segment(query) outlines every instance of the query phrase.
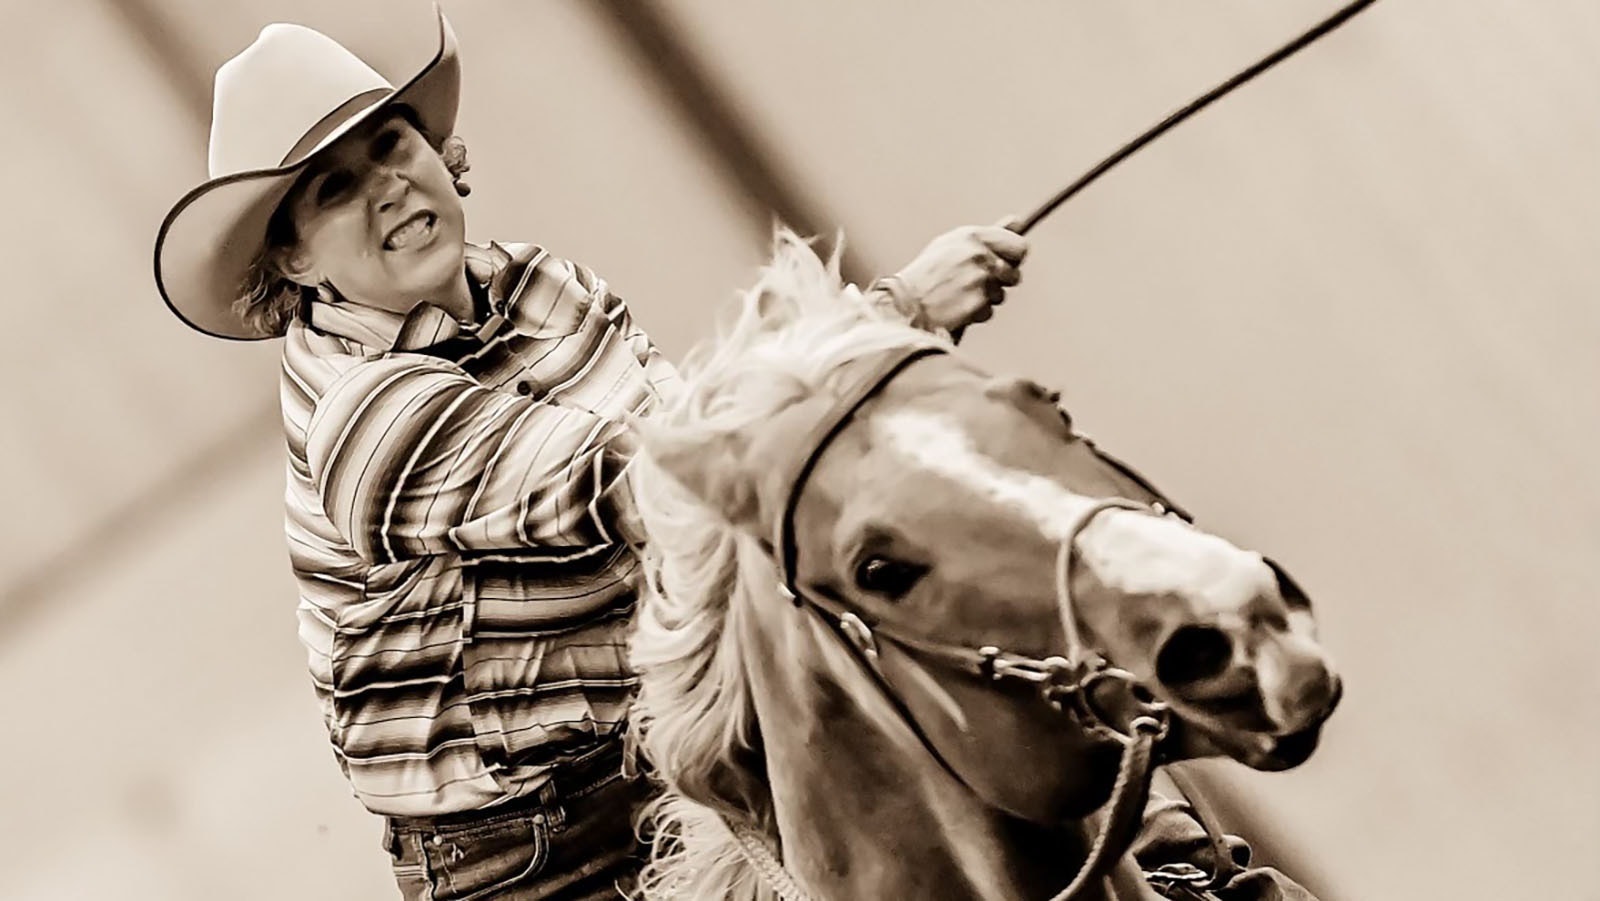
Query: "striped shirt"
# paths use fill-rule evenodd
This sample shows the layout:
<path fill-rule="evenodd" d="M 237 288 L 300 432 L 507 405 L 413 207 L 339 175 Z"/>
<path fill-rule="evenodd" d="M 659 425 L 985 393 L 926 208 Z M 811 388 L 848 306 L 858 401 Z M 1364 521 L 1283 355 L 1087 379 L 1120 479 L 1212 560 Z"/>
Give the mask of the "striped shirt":
<path fill-rule="evenodd" d="M 591 272 L 531 245 L 492 245 L 466 249 L 481 313 L 478 324 L 462 324 L 436 306 L 424 303 L 405 316 L 365 307 L 317 302 L 286 336 L 281 385 L 288 454 L 286 531 L 299 591 L 299 632 L 336 756 L 360 801 L 375 814 L 425 816 L 491 807 L 540 788 L 553 766 L 606 740 L 624 722 L 635 681 L 626 663 L 625 640 L 639 567 L 628 543 L 640 540 L 622 474 L 634 444 L 623 417 L 644 412 L 677 376 L 606 285 Z"/>

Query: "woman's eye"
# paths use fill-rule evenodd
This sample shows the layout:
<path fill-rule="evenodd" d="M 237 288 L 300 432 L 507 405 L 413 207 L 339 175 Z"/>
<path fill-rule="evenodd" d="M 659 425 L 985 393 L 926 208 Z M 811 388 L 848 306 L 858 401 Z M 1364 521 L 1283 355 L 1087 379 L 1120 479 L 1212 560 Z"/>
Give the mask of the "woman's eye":
<path fill-rule="evenodd" d="M 857 566 L 855 577 L 856 584 L 862 590 L 894 599 L 898 598 L 909 592 L 928 570 L 922 565 L 900 561 L 881 556 L 873 556 L 865 559 Z"/>
<path fill-rule="evenodd" d="M 353 177 L 349 172 L 341 170 L 329 174 L 322 181 L 317 189 L 316 198 L 318 205 L 325 205 L 335 200 L 345 192 L 353 182 Z"/>
<path fill-rule="evenodd" d="M 386 159 L 394 150 L 400 141 L 400 135 L 398 131 L 385 131 L 376 138 L 372 147 L 372 156 L 374 160 L 380 161 Z"/>

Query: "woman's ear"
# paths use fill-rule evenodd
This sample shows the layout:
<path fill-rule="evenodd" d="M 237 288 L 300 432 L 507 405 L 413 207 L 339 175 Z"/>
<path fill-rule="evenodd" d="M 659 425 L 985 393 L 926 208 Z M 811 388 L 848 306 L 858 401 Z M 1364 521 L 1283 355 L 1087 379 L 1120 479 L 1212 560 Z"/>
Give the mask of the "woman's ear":
<path fill-rule="evenodd" d="M 286 278 L 303 286 L 314 287 L 322 283 L 321 273 L 314 264 L 310 252 L 298 245 L 274 249 L 276 267 Z"/>

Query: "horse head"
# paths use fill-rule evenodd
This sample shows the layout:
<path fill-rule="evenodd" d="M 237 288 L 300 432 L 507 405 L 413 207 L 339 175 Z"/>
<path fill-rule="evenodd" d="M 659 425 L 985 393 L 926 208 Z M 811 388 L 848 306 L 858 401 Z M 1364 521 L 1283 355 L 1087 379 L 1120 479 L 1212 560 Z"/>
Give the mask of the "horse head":
<path fill-rule="evenodd" d="M 783 233 L 775 256 L 729 331 L 685 365 L 686 391 L 640 426 L 642 449 L 635 485 L 651 540 L 652 585 L 635 642 L 644 742 L 672 789 L 784 837 L 785 857 L 814 881 L 860 893 L 865 866 L 846 840 L 793 835 L 820 831 L 838 800 L 814 785 L 830 773 L 868 791 L 905 789 L 870 812 L 988 820 L 987 839 L 949 847 L 952 871 L 921 867 L 931 887 L 967 879 L 977 898 L 1031 864 L 1004 860 L 1012 822 L 1047 828 L 1081 818 L 1107 801 L 1123 744 L 1068 713 L 1090 710 L 1116 733 L 1121 709 L 1168 712 L 1174 725 L 1161 744 L 1165 759 L 1222 754 L 1257 769 L 1285 769 L 1305 761 L 1340 696 L 1340 681 L 1317 639 L 1309 599 L 1277 565 L 1185 521 L 1142 479 L 1079 435 L 1053 393 L 1024 378 L 992 376 L 955 354 L 947 341 L 877 317 L 801 241 Z M 1086 684 L 1084 657 L 1108 661 L 1119 678 Z M 1063 713 L 1059 691 L 1078 692 L 1077 707 Z"/>

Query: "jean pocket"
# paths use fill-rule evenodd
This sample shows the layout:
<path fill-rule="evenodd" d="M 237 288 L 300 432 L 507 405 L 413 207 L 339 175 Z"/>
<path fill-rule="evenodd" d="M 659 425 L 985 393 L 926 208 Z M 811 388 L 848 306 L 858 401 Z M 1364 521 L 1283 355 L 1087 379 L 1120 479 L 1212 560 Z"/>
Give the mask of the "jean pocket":
<path fill-rule="evenodd" d="M 420 838 L 413 834 L 398 834 L 386 822 L 383 837 L 383 845 L 390 859 L 392 872 L 404 901 L 424 901 L 432 896 L 433 887 L 425 861 L 425 856 Z"/>
<path fill-rule="evenodd" d="M 549 858 L 549 838 L 547 821 L 543 814 L 531 814 L 467 827 L 439 830 L 423 840 L 424 859 L 433 882 L 435 901 L 471 901 L 537 879 Z"/>

